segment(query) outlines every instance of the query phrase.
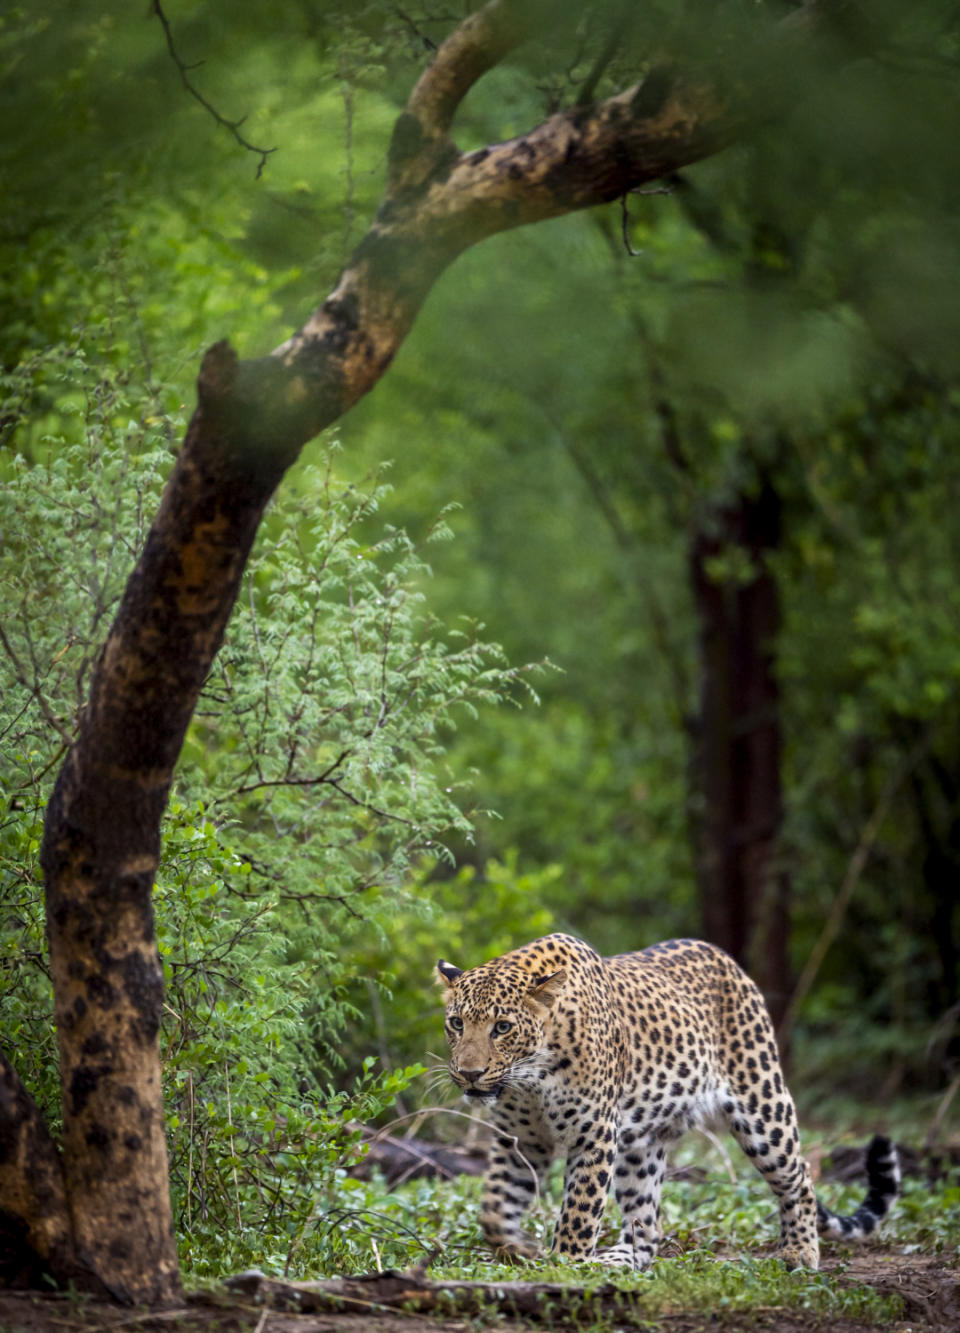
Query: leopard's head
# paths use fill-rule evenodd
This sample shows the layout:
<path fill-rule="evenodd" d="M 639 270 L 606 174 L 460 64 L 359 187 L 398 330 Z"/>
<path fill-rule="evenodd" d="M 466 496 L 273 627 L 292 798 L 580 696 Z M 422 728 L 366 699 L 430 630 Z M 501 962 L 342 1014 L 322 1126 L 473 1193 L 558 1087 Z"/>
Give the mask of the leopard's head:
<path fill-rule="evenodd" d="M 445 988 L 446 1008 L 445 1031 L 451 1049 L 450 1074 L 468 1098 L 494 1101 L 508 1084 L 533 1079 L 540 1064 L 536 1058 L 545 1046 L 545 1022 L 568 977 L 565 970 L 533 974 L 511 959 L 498 959 L 466 972 L 441 959 L 437 966 L 438 982 Z"/>

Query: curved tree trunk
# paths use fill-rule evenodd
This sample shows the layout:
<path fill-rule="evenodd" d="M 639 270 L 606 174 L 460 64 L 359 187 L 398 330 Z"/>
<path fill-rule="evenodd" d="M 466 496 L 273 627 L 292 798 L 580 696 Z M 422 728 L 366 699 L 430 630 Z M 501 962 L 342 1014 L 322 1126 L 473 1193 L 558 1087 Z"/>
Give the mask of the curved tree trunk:
<path fill-rule="evenodd" d="M 544 6 L 529 0 L 493 0 L 463 22 L 438 51 L 394 128 L 386 193 L 377 216 L 331 294 L 300 330 L 268 358 L 241 363 L 225 342 L 209 350 L 200 369 L 197 406 L 149 536 L 95 670 L 89 703 L 48 808 L 42 856 L 63 1083 L 63 1153 L 52 1142 L 11 1067 L 0 1078 L 0 1212 L 14 1265 L 112 1294 L 117 1300 L 161 1304 L 177 1300 L 179 1278 L 170 1212 L 157 1036 L 162 998 L 162 974 L 154 935 L 151 894 L 160 849 L 159 826 L 184 734 L 222 637 L 265 504 L 304 444 L 370 390 L 388 367 L 435 279 L 463 249 L 497 232 L 601 203 L 714 152 L 785 100 L 778 51 L 792 48 L 805 24 L 790 20 L 758 63 L 750 97 L 707 76 L 660 69 L 615 98 L 555 114 L 521 138 L 464 155 L 449 137 L 452 118 L 468 88 L 543 21 Z"/>

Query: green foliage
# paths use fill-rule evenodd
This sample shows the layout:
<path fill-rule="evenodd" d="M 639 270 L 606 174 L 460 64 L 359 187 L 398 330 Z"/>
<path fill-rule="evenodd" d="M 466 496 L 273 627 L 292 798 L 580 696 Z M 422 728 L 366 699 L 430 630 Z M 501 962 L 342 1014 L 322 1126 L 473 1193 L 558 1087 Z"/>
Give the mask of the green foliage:
<path fill-rule="evenodd" d="M 33 353 L 3 379 L 4 398 L 0 416 L 45 454 L 45 463 L 31 467 L 21 455 L 3 459 L 4 484 L 0 492 L 0 603 L 0 739 L 3 747 L 0 887 L 3 1041 L 20 1052 L 19 1071 L 54 1126 L 60 1119 L 60 1097 L 38 859 L 44 806 L 55 772 L 73 736 L 96 654 L 119 598 L 128 565 L 144 538 L 146 519 L 171 460 L 166 441 L 177 422 L 146 415 L 152 411 L 115 373 L 90 366 L 82 349 L 60 345 L 47 354 Z"/>
<path fill-rule="evenodd" d="M 515 853 L 508 853 L 503 861 L 488 860 L 481 871 L 467 863 L 451 874 L 442 865 L 423 863 L 378 928 L 357 936 L 352 947 L 357 977 L 346 993 L 356 1011 L 356 1020 L 343 1038 L 341 1051 L 352 1066 L 367 1049 L 376 1048 L 386 1063 L 420 1061 L 442 1043 L 441 998 L 435 989 L 435 966 L 440 955 L 466 968 L 513 947 L 517 941 L 535 938 L 554 929 L 553 915 L 544 903 L 554 894 L 563 872 L 558 864 L 522 872 Z M 432 1132 L 443 1135 L 450 1127 L 439 1121 Z M 450 1092 L 447 1079 L 435 1081 Z"/>
<path fill-rule="evenodd" d="M 932 1252 L 952 1257 L 960 1255 L 960 1184 L 955 1173 L 952 1180 L 949 1176 L 933 1187 L 918 1179 L 908 1179 L 903 1182 L 894 1223 L 897 1242 L 906 1253 Z"/>
<path fill-rule="evenodd" d="M 53 1021 L 52 992 L 46 958 L 43 907 L 38 877 L 37 861 L 42 831 L 42 812 L 31 799 L 28 804 L 21 789 L 8 790 L 5 776 L 0 787 L 0 1016 L 0 1032 L 5 1050 L 16 1051 L 17 1069 L 26 1085 L 38 1096 L 54 1125 L 59 1121 L 59 1075 L 57 1046 Z"/>
<path fill-rule="evenodd" d="M 556 698 L 556 684 L 548 677 L 543 688 L 552 694 L 537 713 L 495 716 L 459 743 L 458 750 L 482 775 L 501 818 L 477 828 L 478 851 L 489 854 L 510 843 L 521 849 L 524 861 L 559 868 L 543 889 L 543 899 L 562 923 L 587 937 L 602 953 L 614 953 L 690 932 L 696 915 L 694 883 L 687 832 L 682 743 L 676 732 L 649 727 L 644 719 L 633 726 L 579 699 Z"/>

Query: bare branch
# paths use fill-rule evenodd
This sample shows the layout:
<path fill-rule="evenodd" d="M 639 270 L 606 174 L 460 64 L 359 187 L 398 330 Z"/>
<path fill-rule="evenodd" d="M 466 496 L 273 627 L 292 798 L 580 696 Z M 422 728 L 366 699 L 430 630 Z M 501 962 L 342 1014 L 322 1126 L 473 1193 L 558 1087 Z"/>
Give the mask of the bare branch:
<path fill-rule="evenodd" d="M 643 249 L 633 249 L 629 237 L 629 230 L 630 218 L 628 204 L 628 194 L 626 193 L 621 196 L 620 202 L 621 208 L 621 230 L 624 247 L 629 257 L 640 257 L 643 253 Z M 647 189 L 635 187 L 627 193 L 635 195 L 672 195 L 674 186 L 666 185 Z"/>
<path fill-rule="evenodd" d="M 412 35 L 427 49 L 434 52 L 438 49 L 436 43 L 425 33 L 418 26 L 414 19 L 403 10 L 398 5 L 395 9 L 397 16 L 407 27 Z"/>
<path fill-rule="evenodd" d="M 862 831 L 857 845 L 849 860 L 842 882 L 820 934 L 806 962 L 789 1001 L 778 1031 L 778 1039 L 782 1041 L 791 1030 L 797 1014 L 815 980 L 824 959 L 839 931 L 855 890 L 872 852 L 892 803 L 902 783 L 923 757 L 929 745 L 929 735 L 924 735 L 889 776 Z"/>
<path fill-rule="evenodd" d="M 227 800 L 231 801 L 239 796 L 267 788 L 313 787 L 331 782 L 331 777 L 351 755 L 351 751 L 345 748 L 323 772 L 311 777 L 297 777 L 288 773 L 281 778 L 272 780 L 264 779 L 242 785 L 231 792 Z"/>
<path fill-rule="evenodd" d="M 633 0 L 624 0 L 619 13 L 611 27 L 606 40 L 591 69 L 576 99 L 576 105 L 582 107 L 589 105 L 593 99 L 595 89 L 607 67 L 615 55 L 636 15 L 636 7 Z"/>
<path fill-rule="evenodd" d="M 643 253 L 643 249 L 634 249 L 631 244 L 629 234 L 629 230 L 630 218 L 628 206 L 628 197 L 626 193 L 621 196 L 620 204 L 621 206 L 621 231 L 624 248 L 629 257 L 640 257 Z"/>
<path fill-rule="evenodd" d="M 35 660 L 31 663 L 34 667 L 34 680 L 30 680 L 25 669 L 6 634 L 1 621 L 0 624 L 0 643 L 10 661 L 19 684 L 30 693 L 31 697 L 35 699 L 48 726 L 60 736 L 65 746 L 70 746 L 73 738 L 67 729 L 53 713 L 42 691 Z M 31 643 L 31 658 L 33 658 Z"/>
<path fill-rule="evenodd" d="M 240 127 L 244 124 L 246 117 L 236 120 L 231 120 L 223 116 L 199 91 L 188 78 L 190 70 L 197 68 L 197 64 L 187 65 L 178 54 L 173 38 L 171 27 L 159 0 L 151 0 L 151 10 L 159 20 L 163 28 L 169 53 L 179 73 L 183 86 L 214 119 L 217 123 L 228 130 L 243 148 L 259 156 L 256 174 L 258 180 L 261 176 L 268 157 L 275 152 L 276 148 L 262 148 L 251 143 L 240 132 Z"/>

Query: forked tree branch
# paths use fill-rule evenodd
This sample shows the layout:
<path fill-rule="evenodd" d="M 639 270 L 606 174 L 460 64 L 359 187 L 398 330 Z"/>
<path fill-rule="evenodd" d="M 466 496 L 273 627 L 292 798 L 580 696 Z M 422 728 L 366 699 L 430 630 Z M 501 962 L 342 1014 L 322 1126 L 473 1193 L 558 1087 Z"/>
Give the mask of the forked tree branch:
<path fill-rule="evenodd" d="M 818 0 L 761 35 L 750 63 L 752 81 L 723 69 L 654 68 L 639 84 L 589 107 L 575 106 L 555 114 L 516 139 L 461 154 L 448 134 L 458 102 L 481 73 L 521 40 L 536 5 L 493 0 L 459 27 L 442 45 L 394 128 L 387 190 L 374 221 L 324 304 L 274 354 L 287 370 L 287 402 L 276 409 L 293 408 L 303 440 L 316 433 L 368 391 L 388 367 L 433 283 L 463 250 L 494 234 L 607 202 L 714 153 L 783 110 L 797 90 L 785 73 L 817 32 L 821 10 L 831 15 L 833 7 Z"/>

